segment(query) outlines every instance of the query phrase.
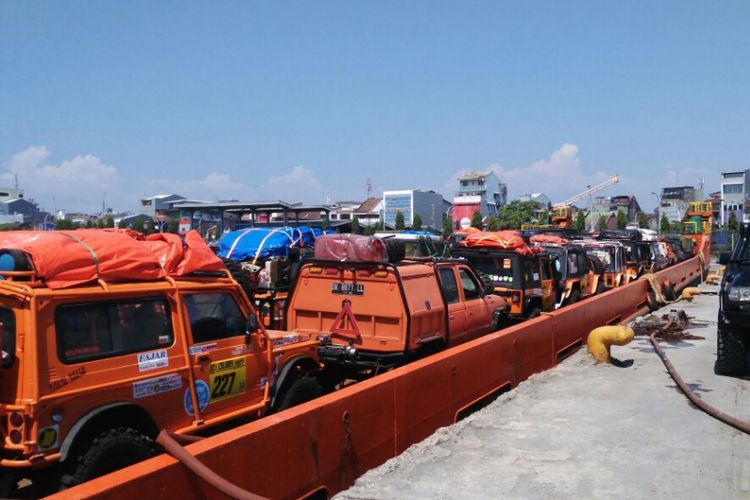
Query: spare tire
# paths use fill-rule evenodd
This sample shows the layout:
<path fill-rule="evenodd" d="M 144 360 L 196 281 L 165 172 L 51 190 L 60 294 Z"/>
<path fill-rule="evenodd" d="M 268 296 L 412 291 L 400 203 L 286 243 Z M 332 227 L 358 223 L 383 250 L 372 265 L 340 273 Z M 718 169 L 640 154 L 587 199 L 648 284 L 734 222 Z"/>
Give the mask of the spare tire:
<path fill-rule="evenodd" d="M 386 238 L 382 240 L 385 244 L 386 250 L 388 257 L 388 262 L 395 263 L 405 259 L 405 255 L 406 248 L 404 241 L 394 238 Z"/>
<path fill-rule="evenodd" d="M 230 259 L 222 259 L 225 267 L 245 292 L 251 298 L 256 287 L 256 278 L 254 274 L 242 268 L 241 263 Z"/>

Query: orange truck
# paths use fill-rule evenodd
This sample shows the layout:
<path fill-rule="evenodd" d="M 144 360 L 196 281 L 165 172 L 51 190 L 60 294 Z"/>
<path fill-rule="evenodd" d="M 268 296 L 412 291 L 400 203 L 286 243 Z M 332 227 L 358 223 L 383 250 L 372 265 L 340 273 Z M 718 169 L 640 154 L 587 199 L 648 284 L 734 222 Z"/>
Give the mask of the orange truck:
<path fill-rule="evenodd" d="M 127 234 L 90 230 L 40 233 L 4 233 L 0 237 L 0 324 L 3 356 L 0 371 L 0 482 L 2 498 L 11 495 L 19 480 L 28 477 L 35 486 L 55 488 L 77 484 L 148 457 L 157 451 L 154 439 L 161 429 L 188 435 L 243 416 L 257 417 L 319 396 L 317 341 L 313 336 L 265 330 L 244 293 L 196 233 L 190 233 L 182 243 L 176 235 L 159 235 L 154 240 L 140 241 Z"/>
<path fill-rule="evenodd" d="M 491 294 L 491 288 L 484 285 L 468 262 L 455 259 L 404 260 L 396 263 L 387 262 L 385 253 L 372 252 L 371 248 L 381 249 L 385 246 L 377 239 L 350 235 L 321 236 L 316 243 L 316 258 L 302 263 L 288 305 L 287 313 L 288 329 L 302 335 L 311 335 L 320 339 L 319 354 L 331 387 L 347 379 L 359 380 L 416 358 L 478 337 L 499 329 L 506 307 L 505 299 Z M 349 242 L 350 249 L 360 243 L 365 252 L 330 251 L 332 244 L 345 248 Z"/>

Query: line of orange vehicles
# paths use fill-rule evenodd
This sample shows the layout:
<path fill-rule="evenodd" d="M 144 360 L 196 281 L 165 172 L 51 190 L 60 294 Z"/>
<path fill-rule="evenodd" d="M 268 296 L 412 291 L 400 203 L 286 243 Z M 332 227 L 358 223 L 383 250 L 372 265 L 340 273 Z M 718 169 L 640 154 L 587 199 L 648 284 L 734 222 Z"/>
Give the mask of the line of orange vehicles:
<path fill-rule="evenodd" d="M 0 497 L 12 496 L 24 478 L 42 491 L 74 485 L 158 453 L 154 440 L 161 428 L 181 435 L 210 432 L 238 419 L 258 417 L 293 406 L 345 385 L 497 330 L 510 321 L 529 318 L 628 282 L 654 265 L 651 259 L 637 260 L 650 247 L 631 239 L 570 240 L 559 236 L 537 235 L 525 240 L 519 232 L 471 233 L 451 245 L 450 256 L 418 255 L 391 262 L 383 239 L 353 235 L 322 235 L 316 240 L 314 257 L 300 262 L 290 291 L 277 306 L 284 311 L 282 328 L 270 329 L 259 318 L 249 296 L 195 232 L 182 239 L 174 235 L 143 235 L 125 231 L 78 230 L 72 231 L 5 233 L 0 240 L 0 413 Z"/>

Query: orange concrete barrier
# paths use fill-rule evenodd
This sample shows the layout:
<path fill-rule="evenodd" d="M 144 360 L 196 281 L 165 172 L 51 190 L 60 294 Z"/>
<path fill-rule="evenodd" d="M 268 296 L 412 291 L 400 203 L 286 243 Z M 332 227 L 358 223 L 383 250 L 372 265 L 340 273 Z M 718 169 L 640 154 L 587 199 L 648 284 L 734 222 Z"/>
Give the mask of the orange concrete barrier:
<path fill-rule="evenodd" d="M 625 286 L 540 317 L 480 338 L 304 404 L 189 445 L 187 449 L 210 468 L 246 490 L 271 498 L 297 498 L 320 492 L 331 495 L 350 486 L 356 478 L 433 433 L 437 428 L 451 424 L 481 404 L 538 372 L 554 367 L 558 361 L 585 344 L 588 332 L 599 326 L 614 324 L 634 314 L 647 303 L 648 282 L 638 280 Z M 166 454 L 65 491 L 58 498 L 101 498 L 129 500 L 146 495 L 155 499 L 221 498 L 219 493 L 190 473 L 181 463 Z M 680 290 L 700 277 L 701 267 L 697 257 L 657 273 L 659 280 L 669 279 Z"/>

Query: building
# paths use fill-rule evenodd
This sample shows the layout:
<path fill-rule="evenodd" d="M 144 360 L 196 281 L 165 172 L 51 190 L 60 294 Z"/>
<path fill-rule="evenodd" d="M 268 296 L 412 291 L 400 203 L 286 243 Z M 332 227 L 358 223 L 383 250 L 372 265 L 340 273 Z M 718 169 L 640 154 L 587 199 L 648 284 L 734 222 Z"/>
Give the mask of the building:
<path fill-rule="evenodd" d="M 726 225 L 728 222 L 733 212 L 738 222 L 750 222 L 750 168 L 743 171 L 722 172 L 721 189 L 721 198 L 720 225 Z"/>
<path fill-rule="evenodd" d="M 380 224 L 383 211 L 383 200 L 378 198 L 369 198 L 364 202 L 354 211 L 354 215 L 358 218 L 360 225 L 367 227 Z"/>
<path fill-rule="evenodd" d="M 703 196 L 702 189 L 691 186 L 681 186 L 677 187 L 663 187 L 660 199 L 659 218 L 665 215 L 670 222 L 681 222 L 684 218 L 687 212 L 689 203 L 698 201 L 702 201 Z"/>
<path fill-rule="evenodd" d="M 383 191 L 383 219 L 385 224 L 390 227 L 395 227 L 397 213 L 402 213 L 406 227 L 412 227 L 414 215 L 418 214 L 422 221 L 422 225 L 426 227 L 439 228 L 442 224 L 444 214 L 447 214 L 451 204 L 443 199 L 442 195 L 434 191 L 408 190 L 399 190 L 395 191 Z"/>
<path fill-rule="evenodd" d="M 186 197 L 176 194 L 164 194 L 141 198 L 140 203 L 140 208 L 139 213 L 150 216 L 152 219 L 156 218 L 157 214 L 165 214 L 173 210 L 172 205 L 177 202 L 184 202 L 188 201 Z"/>
<path fill-rule="evenodd" d="M 30 200 L 22 198 L 10 198 L 0 201 L 0 214 L 7 216 L 18 216 L 22 216 L 24 224 L 41 224 L 45 222 L 45 218 L 49 216 L 49 214 L 40 210 L 37 204 Z M 13 217 L 6 217 L 6 219 L 13 219 Z"/>
<path fill-rule="evenodd" d="M 712 213 L 713 221 L 714 225 L 719 224 L 721 216 L 721 191 L 717 191 L 709 194 L 709 198 L 705 201 L 710 201 L 712 204 Z"/>
<path fill-rule="evenodd" d="M 628 222 L 635 222 L 641 209 L 634 195 L 621 195 L 610 197 L 596 197 L 591 205 L 591 209 L 587 217 L 587 226 L 592 228 L 597 226 L 596 225 L 602 216 L 606 221 L 610 221 L 610 217 L 614 216 L 616 218 L 617 212 L 623 212 L 627 217 Z"/>
<path fill-rule="evenodd" d="M 7 187 L 0 187 L 0 202 L 15 199 L 24 198 L 23 190 L 16 187 L 11 188 Z"/>
<path fill-rule="evenodd" d="M 507 203 L 507 186 L 500 181 L 494 172 L 489 171 L 470 172 L 459 178 L 459 187 L 453 200 L 452 218 L 455 227 L 465 218 L 471 219 L 475 211 L 479 211 L 483 218 L 490 216 L 497 216 L 499 208 Z"/>
<path fill-rule="evenodd" d="M 353 214 L 362 204 L 362 202 L 356 201 L 339 201 L 331 204 L 330 220 L 351 220 Z"/>
<path fill-rule="evenodd" d="M 548 196 L 543 193 L 526 193 L 518 198 L 521 201 L 534 201 L 538 203 L 542 207 L 547 208 L 551 207 L 551 201 Z"/>

